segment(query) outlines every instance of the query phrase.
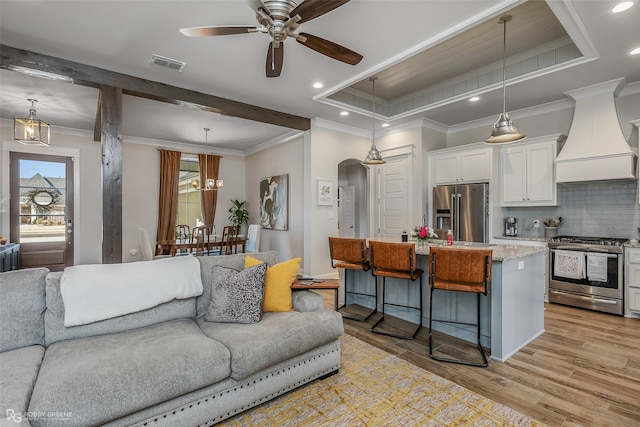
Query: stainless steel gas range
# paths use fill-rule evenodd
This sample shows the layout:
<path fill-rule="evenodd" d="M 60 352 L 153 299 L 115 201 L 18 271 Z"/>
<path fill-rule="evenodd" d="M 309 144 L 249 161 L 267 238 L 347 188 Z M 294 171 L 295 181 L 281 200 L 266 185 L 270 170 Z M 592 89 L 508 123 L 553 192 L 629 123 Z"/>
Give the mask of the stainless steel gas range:
<path fill-rule="evenodd" d="M 623 315 L 624 305 L 623 301 L 624 291 L 623 271 L 624 267 L 624 244 L 629 240 L 617 238 L 560 236 L 552 238 L 549 243 L 550 255 L 549 266 L 550 270 L 549 293 L 549 301 L 551 302 L 615 314 Z"/>

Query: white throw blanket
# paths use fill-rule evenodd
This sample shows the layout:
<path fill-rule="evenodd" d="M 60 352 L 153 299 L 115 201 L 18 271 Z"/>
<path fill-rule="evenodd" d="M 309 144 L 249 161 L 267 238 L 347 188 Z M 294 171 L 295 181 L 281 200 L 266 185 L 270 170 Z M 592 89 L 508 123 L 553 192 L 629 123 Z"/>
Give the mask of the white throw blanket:
<path fill-rule="evenodd" d="M 607 266 L 608 258 L 607 254 L 601 253 L 596 253 L 589 252 L 587 255 L 587 276 L 590 281 L 594 281 L 607 282 L 608 279 L 607 274 Z"/>
<path fill-rule="evenodd" d="M 553 274 L 556 276 L 575 279 L 580 279 L 585 278 L 585 253 L 583 252 L 573 251 L 555 250 L 554 266 L 554 270 Z"/>
<path fill-rule="evenodd" d="M 66 268 L 62 276 L 60 288 L 65 308 L 64 326 L 72 326 L 86 324 L 144 310 L 175 299 L 183 299 L 197 296 L 203 293 L 199 261 L 193 256 L 180 256 L 147 261 L 117 264 L 80 265 Z"/>

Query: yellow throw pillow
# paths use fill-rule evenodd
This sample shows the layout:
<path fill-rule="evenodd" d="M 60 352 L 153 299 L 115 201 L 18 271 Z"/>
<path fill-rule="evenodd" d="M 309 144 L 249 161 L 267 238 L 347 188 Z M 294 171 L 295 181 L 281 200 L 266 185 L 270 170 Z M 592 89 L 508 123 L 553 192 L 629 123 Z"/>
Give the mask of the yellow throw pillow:
<path fill-rule="evenodd" d="M 264 291 L 263 312 L 277 312 L 290 311 L 293 309 L 292 302 L 291 285 L 296 279 L 300 264 L 302 258 L 294 258 L 267 268 Z M 245 268 L 251 267 L 264 262 L 248 255 L 245 258 Z"/>

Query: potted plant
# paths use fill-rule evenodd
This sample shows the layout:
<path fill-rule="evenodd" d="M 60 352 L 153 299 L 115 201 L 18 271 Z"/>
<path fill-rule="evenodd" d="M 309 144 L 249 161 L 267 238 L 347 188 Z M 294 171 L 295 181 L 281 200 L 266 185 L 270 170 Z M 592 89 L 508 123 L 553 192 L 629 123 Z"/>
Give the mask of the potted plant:
<path fill-rule="evenodd" d="M 233 205 L 229 210 L 229 220 L 232 224 L 238 228 L 239 235 L 243 224 L 247 224 L 249 219 L 249 213 L 245 206 L 247 201 L 242 201 L 237 200 L 231 200 Z"/>

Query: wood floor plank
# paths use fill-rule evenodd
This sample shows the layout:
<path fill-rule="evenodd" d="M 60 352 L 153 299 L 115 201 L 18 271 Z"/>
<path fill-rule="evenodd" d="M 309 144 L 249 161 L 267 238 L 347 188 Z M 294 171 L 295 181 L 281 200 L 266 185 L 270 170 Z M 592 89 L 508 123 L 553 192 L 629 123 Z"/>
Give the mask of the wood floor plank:
<path fill-rule="evenodd" d="M 640 427 L 640 319 L 632 319 L 553 304 L 545 304 L 545 332 L 504 363 L 491 360 L 488 368 L 478 368 L 434 361 L 428 357 L 428 327 L 423 327 L 414 340 L 404 340 L 371 333 L 370 328 L 380 314 L 376 314 L 366 322 L 344 320 L 345 332 L 418 366 L 457 383 L 479 394 L 515 409 L 551 426 L 573 427 L 578 426 L 607 426 Z M 435 342 L 448 350 L 453 348 L 462 355 L 471 355 L 477 351 L 473 345 L 460 347 L 456 339 L 434 331 Z M 326 308 L 333 308 L 333 290 L 323 294 Z"/>

